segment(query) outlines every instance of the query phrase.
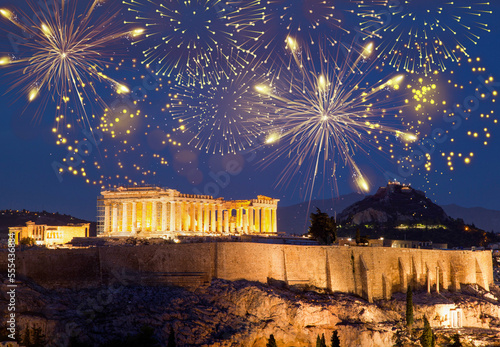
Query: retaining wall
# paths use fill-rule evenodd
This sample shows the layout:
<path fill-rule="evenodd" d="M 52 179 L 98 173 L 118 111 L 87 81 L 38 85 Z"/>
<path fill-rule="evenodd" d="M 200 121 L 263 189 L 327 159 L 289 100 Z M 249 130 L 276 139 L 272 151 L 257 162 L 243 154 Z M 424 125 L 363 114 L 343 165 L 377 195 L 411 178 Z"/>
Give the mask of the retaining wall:
<path fill-rule="evenodd" d="M 408 285 L 433 291 L 442 290 L 460 290 L 460 284 L 475 283 L 486 289 L 494 283 L 491 251 L 463 251 L 403 249 L 375 247 L 312 246 L 229 242 L 223 243 L 172 244 L 163 245 L 102 247 L 83 249 L 53 250 L 47 249 L 30 249 L 16 252 L 17 276 L 29 278 L 46 288 L 71 287 L 77 288 L 107 285 L 117 281 L 127 284 L 163 285 L 168 284 L 190 287 L 209 282 L 213 278 L 267 282 L 269 278 L 285 282 L 290 285 L 304 285 L 357 294 L 367 299 L 389 298 L 394 292 L 405 291 Z M 7 252 L 0 259 L 0 271 L 7 271 Z"/>

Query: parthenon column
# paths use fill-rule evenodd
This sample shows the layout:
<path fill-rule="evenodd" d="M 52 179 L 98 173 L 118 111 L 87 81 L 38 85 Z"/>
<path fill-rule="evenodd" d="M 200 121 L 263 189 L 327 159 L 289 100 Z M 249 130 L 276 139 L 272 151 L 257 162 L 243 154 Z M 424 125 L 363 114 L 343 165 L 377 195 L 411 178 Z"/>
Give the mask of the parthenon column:
<path fill-rule="evenodd" d="M 222 218 L 224 222 L 224 228 L 223 232 L 225 233 L 229 233 L 229 224 L 230 214 L 231 210 L 224 210 L 221 216 L 221 224 L 222 222 Z M 221 229 L 220 227 L 221 231 L 222 231 L 222 226 Z"/>
<path fill-rule="evenodd" d="M 104 233 L 109 233 L 110 221 L 110 216 L 111 218 L 110 211 L 110 206 L 109 204 L 105 204 L 104 207 L 105 212 L 104 215 Z"/>
<path fill-rule="evenodd" d="M 112 220 L 112 232 L 117 232 L 118 228 L 118 208 L 117 204 L 113 204 L 112 211 L 113 211 Z"/>
<path fill-rule="evenodd" d="M 162 206 L 162 211 L 161 218 L 162 222 L 161 231 L 163 232 L 167 231 L 167 226 L 168 228 L 167 221 L 167 205 L 168 203 L 164 201 L 165 202 L 161 202 Z"/>
<path fill-rule="evenodd" d="M 271 233 L 272 231 L 272 215 L 271 213 L 272 209 L 270 208 L 267 209 L 268 225 L 268 232 Z"/>
<path fill-rule="evenodd" d="M 187 229 L 187 224 L 188 214 L 187 203 L 183 201 L 181 204 L 180 212 L 179 215 L 181 218 L 181 231 L 186 231 Z"/>
<path fill-rule="evenodd" d="M 248 209 L 246 209 L 242 208 L 242 215 L 243 223 L 242 221 L 243 228 L 243 232 L 246 234 L 248 234 Z"/>
<path fill-rule="evenodd" d="M 257 207 L 255 210 L 255 232 L 259 233 L 263 232 L 261 230 L 260 224 L 261 208 L 262 207 Z"/>
<path fill-rule="evenodd" d="M 203 231 L 203 203 L 198 203 L 196 204 L 197 212 L 197 219 L 196 231 L 201 232 Z"/>
<path fill-rule="evenodd" d="M 122 204 L 122 233 L 126 232 L 128 228 L 128 219 L 127 208 L 127 204 L 128 203 L 124 202 Z"/>
<path fill-rule="evenodd" d="M 249 232 L 252 233 L 255 231 L 254 222 L 254 215 L 253 217 L 254 212 L 254 208 L 253 207 L 249 207 L 247 211 L 248 213 L 248 220 Z"/>
<path fill-rule="evenodd" d="M 210 213 L 209 209 L 209 205 L 204 203 L 205 204 L 202 204 L 204 216 L 203 229 L 202 231 L 204 232 L 208 232 L 209 228 L 209 213 Z"/>
<path fill-rule="evenodd" d="M 137 202 L 133 201 L 135 202 L 132 202 L 132 219 L 131 224 L 132 222 L 131 229 L 132 234 L 136 234 L 137 230 Z"/>
<path fill-rule="evenodd" d="M 157 201 L 153 201 L 152 203 L 152 207 L 151 226 L 151 231 L 153 232 L 157 232 L 158 221 L 157 218 L 158 214 L 157 205 Z"/>
<path fill-rule="evenodd" d="M 189 231 L 195 231 L 195 205 L 192 201 L 190 204 L 189 202 L 190 216 Z"/>
<path fill-rule="evenodd" d="M 176 230 L 176 225 L 175 223 L 176 219 L 175 215 L 176 209 L 176 203 L 173 201 L 171 201 L 170 204 L 170 231 L 172 232 Z"/>
<path fill-rule="evenodd" d="M 272 210 L 271 208 L 272 224 L 272 231 L 273 233 L 277 233 L 277 211 L 274 207 Z"/>
<path fill-rule="evenodd" d="M 270 211 L 271 212 L 269 207 L 267 208 L 266 209 L 266 218 L 267 224 L 266 228 L 268 233 L 272 231 L 271 224 L 271 215 Z"/>
<path fill-rule="evenodd" d="M 182 202 L 180 201 L 176 201 L 174 205 L 175 205 L 175 227 L 176 231 L 182 231 L 182 219 L 181 215 L 182 209 Z"/>
<path fill-rule="evenodd" d="M 215 209 L 216 211 L 215 206 L 214 204 L 210 204 L 210 215 L 211 219 L 210 226 L 210 230 L 212 233 L 216 231 L 216 226 Z"/>
<path fill-rule="evenodd" d="M 181 231 L 186 231 L 187 229 L 188 213 L 187 204 L 186 202 L 182 202 L 181 205 L 179 215 L 181 218 Z"/>
<path fill-rule="evenodd" d="M 232 226 L 230 224 L 230 232 L 237 232 L 239 228 L 240 224 L 240 208 L 236 208 L 236 218 L 234 226 L 234 230 L 232 230 Z M 231 214 L 230 215 L 231 217 Z"/>
<path fill-rule="evenodd" d="M 263 207 L 261 213 L 262 216 L 261 225 L 262 232 L 265 233 L 268 231 L 267 224 L 268 226 L 267 215 L 267 208 L 265 207 Z"/>
<path fill-rule="evenodd" d="M 175 205 L 178 205 L 176 217 L 180 220 L 178 222 L 179 227 L 178 230 L 180 231 L 184 231 L 186 215 L 185 212 L 185 202 L 182 201 Z"/>
<path fill-rule="evenodd" d="M 223 226 L 223 211 L 221 206 L 217 206 L 217 231 L 218 233 L 222 233 L 223 231 L 222 224 Z"/>
<path fill-rule="evenodd" d="M 142 207 L 142 213 L 141 226 L 141 230 L 142 232 L 146 232 L 147 228 L 147 221 L 146 223 L 147 215 L 147 203 L 148 202 L 144 201 L 141 203 Z"/>

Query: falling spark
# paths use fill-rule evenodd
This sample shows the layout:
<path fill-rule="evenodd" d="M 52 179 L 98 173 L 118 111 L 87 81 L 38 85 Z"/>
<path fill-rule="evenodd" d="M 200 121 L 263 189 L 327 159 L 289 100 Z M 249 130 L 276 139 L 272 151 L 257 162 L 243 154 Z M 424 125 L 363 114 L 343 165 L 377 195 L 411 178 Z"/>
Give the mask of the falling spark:
<path fill-rule="evenodd" d="M 271 88 L 262 83 L 255 86 L 254 91 L 269 98 L 269 107 L 273 109 L 268 117 L 260 120 L 263 130 L 269 134 L 264 143 L 276 147 L 274 151 L 265 158 L 263 166 L 267 166 L 282 157 L 288 158 L 278 183 L 284 184 L 300 173 L 305 174 L 311 183 L 307 190 L 312 195 L 317 175 L 323 170 L 323 177 L 332 177 L 336 189 L 336 171 L 339 164 L 348 167 L 352 177 L 359 190 L 365 192 L 369 191 L 368 181 L 356 162 L 355 155 L 359 152 L 368 154 L 368 148 L 380 150 L 381 144 L 379 139 L 387 136 L 394 138 L 403 133 L 385 122 L 383 117 L 396 114 L 399 108 L 393 105 L 400 103 L 396 96 L 389 101 L 386 97 L 388 90 L 398 90 L 404 76 L 400 75 L 369 85 L 364 79 L 370 68 L 363 65 L 371 46 L 369 43 L 359 54 L 353 48 L 346 58 L 334 57 L 321 47 L 318 60 L 307 48 L 289 47 L 294 63 L 292 67 L 277 72 Z M 279 130 L 280 144 L 276 144 L 275 132 Z"/>

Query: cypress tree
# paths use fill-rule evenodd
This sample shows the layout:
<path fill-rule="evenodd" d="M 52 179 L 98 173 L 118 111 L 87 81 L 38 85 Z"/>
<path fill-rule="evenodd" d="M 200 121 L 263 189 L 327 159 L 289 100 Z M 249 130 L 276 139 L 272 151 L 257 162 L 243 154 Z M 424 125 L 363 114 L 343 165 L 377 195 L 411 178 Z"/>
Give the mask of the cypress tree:
<path fill-rule="evenodd" d="M 266 347 L 277 347 L 277 344 L 273 335 L 274 334 L 271 334 L 266 345 Z"/>
<path fill-rule="evenodd" d="M 308 234 L 315 238 L 320 244 L 324 244 L 329 245 L 336 241 L 336 231 L 337 229 L 334 217 L 329 217 L 327 213 L 322 212 L 318 207 L 316 213 L 311 213 L 310 218 L 311 224 L 308 231 Z"/>
<path fill-rule="evenodd" d="M 456 334 L 452 336 L 452 340 L 453 342 L 451 346 L 452 347 L 462 347 L 462 345 L 460 339 L 460 335 L 458 334 Z"/>
<path fill-rule="evenodd" d="M 420 340 L 422 347 L 434 347 L 435 345 L 435 337 L 433 333 L 429 323 L 426 317 L 424 315 L 424 326 L 422 334 L 420 338 Z"/>
<path fill-rule="evenodd" d="M 356 234 L 355 239 L 356 243 L 359 244 L 361 243 L 361 238 L 359 226 L 356 230 Z"/>
<path fill-rule="evenodd" d="M 318 333 L 316 341 L 316 347 L 322 347 L 321 344 L 321 339 Z"/>
<path fill-rule="evenodd" d="M 339 333 L 335 330 L 334 329 L 331 339 L 331 347 L 340 347 L 340 342 L 338 334 Z"/>
<path fill-rule="evenodd" d="M 318 333 L 316 343 L 316 347 L 327 347 L 326 344 L 325 338 L 323 333 L 321 337 L 320 337 Z"/>

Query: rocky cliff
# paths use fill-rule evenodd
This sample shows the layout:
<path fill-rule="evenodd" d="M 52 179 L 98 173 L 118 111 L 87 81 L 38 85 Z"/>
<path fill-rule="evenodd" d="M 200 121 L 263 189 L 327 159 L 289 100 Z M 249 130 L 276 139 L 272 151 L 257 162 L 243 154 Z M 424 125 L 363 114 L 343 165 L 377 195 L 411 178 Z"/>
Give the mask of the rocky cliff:
<path fill-rule="evenodd" d="M 17 327 L 22 333 L 27 328 L 40 327 L 47 340 L 47 345 L 58 346 L 76 345 L 81 346 L 101 346 L 112 341 L 123 341 L 126 335 L 138 334 L 142 327 L 147 326 L 161 345 L 165 345 L 172 327 L 175 333 L 178 346 L 265 346 L 269 334 L 274 334 L 279 346 L 314 346 L 317 334 L 324 334 L 328 341 L 334 329 L 338 331 L 343 346 L 391 346 L 397 328 L 404 318 L 405 306 L 405 294 L 399 294 L 389 301 L 378 301 L 372 304 L 354 296 L 338 293 L 323 294 L 242 281 L 233 282 L 214 280 L 211 284 L 192 291 L 173 287 L 127 286 L 119 282 L 111 286 L 95 289 L 47 290 L 33 283 L 21 282 L 17 289 Z M 469 292 L 436 294 L 414 293 L 416 325 L 420 325 L 424 313 L 436 328 L 443 317 L 443 309 L 452 306 L 463 310 L 464 324 L 471 328 L 460 330 L 463 341 L 474 339 L 477 346 L 492 346 L 500 341 L 500 307 L 493 294 L 481 292 L 472 288 Z M 442 342 L 457 330 L 453 329 L 435 329 Z M 5 295 L 7 289 L 4 284 L 1 291 L 0 310 L 6 313 L 7 299 Z"/>

